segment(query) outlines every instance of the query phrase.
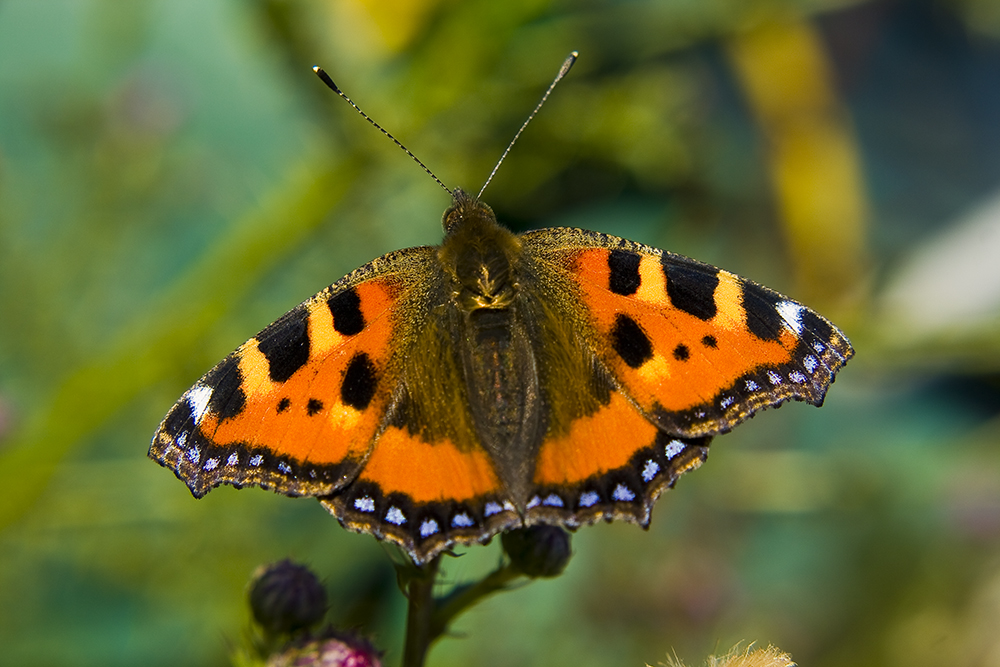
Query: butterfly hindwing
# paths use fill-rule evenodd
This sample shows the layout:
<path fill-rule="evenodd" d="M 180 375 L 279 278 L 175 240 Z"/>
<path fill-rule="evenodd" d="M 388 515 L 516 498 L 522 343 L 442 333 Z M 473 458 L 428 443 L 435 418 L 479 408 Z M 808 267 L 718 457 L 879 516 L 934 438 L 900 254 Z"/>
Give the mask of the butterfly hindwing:
<path fill-rule="evenodd" d="M 557 523 L 573 527 L 604 519 L 623 519 L 646 526 L 649 522 L 653 503 L 662 491 L 673 486 L 680 475 L 701 465 L 707 457 L 710 437 L 686 438 L 669 434 L 659 428 L 620 391 L 614 391 L 604 405 L 592 414 L 575 421 L 568 432 L 561 434 L 550 433 L 541 446 L 534 473 L 535 489 L 528 503 L 528 523 Z"/>
<path fill-rule="evenodd" d="M 420 563 L 451 544 L 480 542 L 489 536 L 520 523 L 514 507 L 507 498 L 492 461 L 482 447 L 459 446 L 448 440 L 427 441 L 418 433 L 411 432 L 405 424 L 391 426 L 378 436 L 363 469 L 349 487 L 321 501 L 348 528 L 357 532 L 367 532 L 400 545 Z"/>

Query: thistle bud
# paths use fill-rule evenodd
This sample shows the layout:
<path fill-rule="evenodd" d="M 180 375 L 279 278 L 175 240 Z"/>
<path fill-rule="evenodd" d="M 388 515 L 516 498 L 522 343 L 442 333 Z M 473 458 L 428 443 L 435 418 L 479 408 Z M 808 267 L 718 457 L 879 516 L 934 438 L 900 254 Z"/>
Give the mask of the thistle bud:
<path fill-rule="evenodd" d="M 254 618 L 266 631 L 274 634 L 291 632 L 312 626 L 322 620 L 327 610 L 327 597 L 326 590 L 318 579 L 306 566 L 293 563 L 287 559 L 261 568 L 256 574 L 249 590 L 249 601 Z"/>
<path fill-rule="evenodd" d="M 543 525 L 536 525 L 504 532 L 501 537 L 502 546 L 510 559 L 512 567 L 526 576 L 533 578 L 555 577 L 565 569 L 571 555 L 570 536 L 565 530 L 557 526 Z"/>

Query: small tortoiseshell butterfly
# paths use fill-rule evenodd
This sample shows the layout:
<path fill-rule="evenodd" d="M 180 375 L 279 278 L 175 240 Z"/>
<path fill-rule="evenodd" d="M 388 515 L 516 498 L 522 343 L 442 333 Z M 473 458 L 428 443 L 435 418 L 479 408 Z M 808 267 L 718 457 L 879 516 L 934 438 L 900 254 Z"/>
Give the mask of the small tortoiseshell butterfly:
<path fill-rule="evenodd" d="M 710 441 L 760 410 L 794 398 L 819 406 L 835 374 L 854 353 L 848 340 L 834 325 L 808 308 L 769 289 L 708 264 L 607 234 L 563 227 L 515 235 L 500 225 L 488 205 L 457 189 L 443 219 L 445 236 L 441 246 L 402 249 L 372 261 L 300 304 L 229 355 L 187 391 L 165 417 L 153 439 L 149 456 L 175 472 L 198 498 L 219 484 L 258 485 L 291 496 L 314 496 L 348 528 L 399 544 L 419 564 L 453 545 L 482 542 L 509 528 L 546 522 L 572 528 L 600 520 L 624 519 L 647 527 L 655 499 L 684 473 L 705 462 Z"/>

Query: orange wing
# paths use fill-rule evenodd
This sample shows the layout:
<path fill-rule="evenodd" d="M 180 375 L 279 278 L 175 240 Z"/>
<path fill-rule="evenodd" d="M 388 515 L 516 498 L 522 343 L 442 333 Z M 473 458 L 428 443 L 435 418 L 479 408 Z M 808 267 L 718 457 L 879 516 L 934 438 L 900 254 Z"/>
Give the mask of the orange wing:
<path fill-rule="evenodd" d="M 761 409 L 793 398 L 820 405 L 837 370 L 854 354 L 849 342 L 831 323 L 809 309 L 766 288 L 706 264 L 609 235 L 574 229 L 549 229 L 523 235 L 524 246 L 542 270 L 571 278 L 590 329 L 582 332 L 597 359 L 612 379 L 610 397 L 598 410 L 572 424 L 569 433 L 549 435 L 540 447 L 534 478 L 537 489 L 527 521 L 573 525 L 603 518 L 622 518 L 646 525 L 655 498 L 684 472 L 703 463 L 711 436 L 726 432 Z"/>
<path fill-rule="evenodd" d="M 402 546 L 418 565 L 456 543 L 468 544 L 484 541 L 501 531 L 521 524 L 521 520 L 505 492 L 486 451 L 480 447 L 464 448 L 444 439 L 428 443 L 402 426 L 390 426 L 377 440 L 372 452 L 359 476 L 346 488 L 320 501 L 350 530 L 369 533 Z"/>
<path fill-rule="evenodd" d="M 848 340 L 834 325 L 810 309 L 764 287 L 707 264 L 605 234 L 576 230 L 560 230 L 555 234 L 527 234 L 524 239 L 551 268 L 568 273 L 573 278 L 596 332 L 595 350 L 629 398 L 663 430 L 690 438 L 725 433 L 758 410 L 793 398 L 820 405 L 837 370 L 854 354 Z"/>
<path fill-rule="evenodd" d="M 435 437 L 432 443 L 397 420 L 399 400 L 405 382 L 404 361 L 431 312 L 427 299 L 441 283 L 435 248 L 417 248 L 392 253 L 358 270 L 293 309 L 237 349 L 188 390 L 168 413 L 154 436 L 148 455 L 175 473 L 198 498 L 219 484 L 256 485 L 289 495 L 316 496 L 347 528 L 398 543 L 419 563 L 455 542 L 474 543 L 521 522 L 495 474 L 494 466 L 484 449 Z"/>
<path fill-rule="evenodd" d="M 382 431 L 397 379 L 390 360 L 400 305 L 420 299 L 421 279 L 426 279 L 435 255 L 433 248 L 416 248 L 388 254 L 342 279 L 296 307 L 234 351 L 186 392 L 168 413 L 153 438 L 149 456 L 175 472 L 198 498 L 219 484 L 257 485 L 290 495 L 327 495 L 347 484 L 368 458 L 375 438 Z"/>

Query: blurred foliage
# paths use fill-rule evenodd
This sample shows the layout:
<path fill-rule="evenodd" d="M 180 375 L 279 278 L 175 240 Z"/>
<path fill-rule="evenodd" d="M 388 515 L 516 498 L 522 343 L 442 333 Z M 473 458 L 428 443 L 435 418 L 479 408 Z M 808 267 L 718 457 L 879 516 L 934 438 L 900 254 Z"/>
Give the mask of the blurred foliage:
<path fill-rule="evenodd" d="M 222 665 L 249 621 L 244 586 L 257 565 L 289 556 L 311 564 L 328 585 L 334 621 L 367 629 L 397 663 L 404 607 L 386 551 L 370 537 L 346 533 L 315 502 L 224 488 L 196 502 L 173 476 L 144 458 L 150 435 L 173 401 L 214 362 L 296 303 L 373 257 L 399 247 L 438 242 L 446 196 L 421 171 L 319 83 L 308 69 L 317 63 L 452 187 L 477 188 L 570 49 L 582 52 L 579 62 L 510 156 L 484 197 L 515 230 L 562 224 L 597 229 L 707 260 L 797 297 L 840 323 L 858 350 L 820 411 L 799 405 L 760 417 L 715 442 L 711 461 L 660 501 L 649 533 L 628 525 L 595 525 L 574 537 L 575 555 L 564 575 L 490 599 L 465 616 L 431 655 L 432 664 L 643 665 L 672 652 L 689 661 L 749 638 L 783 647 L 802 665 L 999 665 L 1000 656 L 1000 188 L 1000 17 L 995 0 L 582 0 L 470 0 L 207 0 L 6 0 L 0 14 L 0 665 Z M 444 563 L 450 581 L 461 582 L 492 570 L 499 553 L 495 543 Z"/>

